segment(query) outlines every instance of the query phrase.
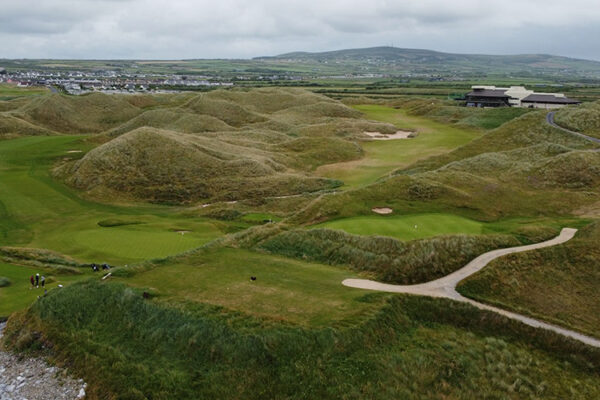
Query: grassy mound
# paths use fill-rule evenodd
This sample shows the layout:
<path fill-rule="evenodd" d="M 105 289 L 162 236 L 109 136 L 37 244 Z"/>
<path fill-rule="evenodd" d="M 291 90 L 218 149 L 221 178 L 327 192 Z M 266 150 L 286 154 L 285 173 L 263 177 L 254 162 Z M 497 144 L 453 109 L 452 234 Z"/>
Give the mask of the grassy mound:
<path fill-rule="evenodd" d="M 336 183 L 322 179 L 286 173 L 286 167 L 278 162 L 271 153 L 207 138 L 148 128 L 141 128 L 119 137 L 91 151 L 73 165 L 62 168 L 68 183 L 78 188 L 88 191 L 101 192 L 107 189 L 134 197 L 159 202 L 183 203 L 215 198 L 232 200 L 263 195 L 287 195 L 318 190 L 332 187 Z"/>
<path fill-rule="evenodd" d="M 573 240 L 559 246 L 506 256 L 492 262 L 483 270 L 459 284 L 458 290 L 465 295 L 486 302 L 497 304 L 504 308 L 512 309 L 518 312 L 533 315 L 543 319 L 597 336 L 600 325 L 600 305 L 598 301 L 597 289 L 600 284 L 600 269 L 598 268 L 600 231 L 600 223 L 595 223 L 581 230 Z"/>
<path fill-rule="evenodd" d="M 599 352 L 551 334 L 508 321 L 497 315 L 479 311 L 467 305 L 432 299 L 394 297 L 377 313 L 360 325 L 343 329 L 308 329 L 295 326 L 271 324 L 199 305 L 192 313 L 163 307 L 142 298 L 140 293 L 119 285 L 87 282 L 51 292 L 36 303 L 27 315 L 11 318 L 6 331 L 7 341 L 18 349 L 41 349 L 41 343 L 52 343 L 52 354 L 57 362 L 67 362 L 89 385 L 87 394 L 93 398 L 164 399 L 217 398 L 221 399 L 308 398 L 331 399 L 449 398 L 502 397 L 509 391 L 519 397 L 596 398 L 600 393 L 598 376 Z M 373 301 L 373 296 L 365 296 L 365 301 Z"/>
<path fill-rule="evenodd" d="M 555 122 L 559 125 L 568 129 L 586 134 L 591 136 L 600 138 L 600 102 L 596 102 L 583 104 L 576 107 L 571 107 L 563 108 L 556 112 L 555 117 Z"/>
<path fill-rule="evenodd" d="M 258 244 L 258 247 L 273 253 L 295 258 L 304 259 L 336 265 L 346 265 L 356 270 L 369 272 L 378 280 L 391 283 L 406 284 L 420 283 L 442 277 L 458 269 L 480 254 L 493 249 L 518 245 L 518 241 L 510 236 L 495 235 L 489 236 L 472 236 L 458 235 L 403 242 L 390 238 L 374 236 L 367 237 L 349 234 L 344 232 L 325 229 L 287 231 L 276 235 Z"/>
<path fill-rule="evenodd" d="M 6 138 L 20 136 L 28 136 L 47 135 L 56 134 L 50 130 L 40 127 L 18 118 L 9 114 L 2 113 L 0 116 L 0 138 Z"/>
<path fill-rule="evenodd" d="M 89 133 L 97 133 L 112 128 L 125 122 L 140 114 L 141 110 L 129 103 L 125 96 L 115 96 L 96 93 L 80 96 L 69 96 L 58 94 L 53 94 L 33 99 L 27 104 L 14 113 L 15 115 L 43 128 L 62 133 L 72 133 L 76 134 Z"/>
<path fill-rule="evenodd" d="M 224 131 L 233 130 L 234 128 L 222 121 L 214 117 L 207 115 L 199 115 L 193 113 L 162 109 L 153 110 L 147 111 L 122 125 L 109 131 L 109 136 L 118 136 L 141 127 L 152 127 L 186 133 L 205 132 Z"/>

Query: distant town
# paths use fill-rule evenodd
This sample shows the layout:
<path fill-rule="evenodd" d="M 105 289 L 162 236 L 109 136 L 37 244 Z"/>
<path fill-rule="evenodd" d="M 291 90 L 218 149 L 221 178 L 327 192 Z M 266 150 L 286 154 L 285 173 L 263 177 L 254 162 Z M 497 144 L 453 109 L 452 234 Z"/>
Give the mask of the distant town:
<path fill-rule="evenodd" d="M 233 86 L 232 82 L 218 78 L 205 76 L 196 76 L 190 77 L 171 74 L 133 74 L 114 71 L 51 71 L 39 70 L 17 71 L 9 71 L 0 67 L 0 83 L 13 83 L 20 87 L 39 86 L 47 86 L 55 90 L 60 89 L 70 94 L 76 95 L 96 91 L 100 91 L 108 93 L 129 93 L 163 91 L 168 92 L 178 88 L 184 88 L 191 89 L 195 87 Z"/>

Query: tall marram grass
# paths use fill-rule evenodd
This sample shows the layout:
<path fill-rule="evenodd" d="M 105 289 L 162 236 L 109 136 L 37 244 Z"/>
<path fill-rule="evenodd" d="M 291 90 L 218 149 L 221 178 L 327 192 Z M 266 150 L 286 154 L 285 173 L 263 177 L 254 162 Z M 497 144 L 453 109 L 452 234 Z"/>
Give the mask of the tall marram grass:
<path fill-rule="evenodd" d="M 300 229 L 280 233 L 260 243 L 258 247 L 277 254 L 335 265 L 346 265 L 356 270 L 372 273 L 377 279 L 392 283 L 408 284 L 424 282 L 444 276 L 458 269 L 477 256 L 487 251 L 502 247 L 516 246 L 520 243 L 514 237 L 503 235 L 485 235 L 471 236 L 463 235 L 445 236 L 427 239 L 402 242 L 391 238 L 374 236 L 368 237 L 349 234 L 341 231 L 325 229 L 304 230 Z"/>
<path fill-rule="evenodd" d="M 35 352 L 44 348 L 58 363 L 67 365 L 89 383 L 88 399 L 340 399 L 503 398 L 509 393 L 511 398 L 597 398 L 600 393 L 599 375 L 600 352 L 552 333 L 529 328 L 500 316 L 447 300 L 392 296 L 381 310 L 360 325 L 344 328 L 309 329 L 291 325 L 259 324 L 251 317 L 231 319 L 225 311 L 200 306 L 196 311 L 183 311 L 165 307 L 143 299 L 140 293 L 121 285 L 88 281 L 50 292 L 27 312 L 12 317 L 6 331 L 7 343 L 17 350 Z"/>

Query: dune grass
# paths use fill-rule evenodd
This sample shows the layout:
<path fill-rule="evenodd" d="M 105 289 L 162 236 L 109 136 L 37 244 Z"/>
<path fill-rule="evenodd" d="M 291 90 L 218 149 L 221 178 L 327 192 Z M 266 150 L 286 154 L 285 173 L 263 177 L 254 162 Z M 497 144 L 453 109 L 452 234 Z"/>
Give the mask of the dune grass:
<path fill-rule="evenodd" d="M 597 290 L 600 285 L 600 269 L 597 264 L 600 257 L 598 246 L 600 239 L 600 223 L 596 222 L 581 229 L 573 240 L 559 246 L 506 256 L 492 262 L 483 270 L 460 283 L 458 289 L 462 294 L 473 298 L 524 314 L 528 314 L 564 326 L 585 332 L 599 338 L 600 314 L 600 298 Z"/>
<path fill-rule="evenodd" d="M 393 124 L 400 130 L 414 131 L 418 133 L 417 137 L 410 139 L 383 141 L 373 141 L 361 144 L 364 150 L 364 157 L 359 160 L 325 165 L 317 168 L 316 174 L 343 181 L 346 187 L 350 188 L 362 186 L 369 184 L 399 168 L 405 167 L 419 160 L 450 151 L 473 140 L 481 134 L 477 131 L 461 129 L 420 117 L 408 115 L 407 111 L 380 105 L 358 105 L 353 107 L 362 112 L 365 118 Z"/>
<path fill-rule="evenodd" d="M 257 319 L 206 306 L 198 306 L 195 311 L 182 311 L 143 299 L 140 293 L 120 285 L 85 282 L 49 294 L 35 304 L 28 314 L 14 317 L 6 328 L 6 340 L 19 350 L 37 351 L 43 343 L 53 342 L 51 353 L 57 362 L 66 363 L 89 384 L 85 394 L 90 398 L 163 399 L 190 399 L 207 398 L 230 399 L 392 399 L 553 398 L 588 399 L 600 396 L 598 375 L 599 355 L 597 351 L 546 332 L 536 330 L 469 306 L 441 299 L 393 296 L 360 325 L 340 328 L 311 328 L 281 324 L 265 324 Z"/>
<path fill-rule="evenodd" d="M 180 257 L 145 272 L 140 272 L 129 278 L 118 278 L 129 285 L 148 289 L 162 300 L 170 302 L 184 302 L 207 303 L 267 319 L 290 322 L 313 326 L 328 326 L 354 321 L 373 308 L 372 304 L 360 301 L 364 293 L 359 290 L 348 289 L 341 285 L 341 281 L 347 278 L 356 276 L 354 272 L 321 264 L 304 262 L 273 255 L 263 254 L 241 249 L 220 248 L 201 251 L 192 255 Z M 250 280 L 251 276 L 257 277 L 255 281 Z"/>
<path fill-rule="evenodd" d="M 157 257 L 163 257 L 199 246 L 221 235 L 219 227 L 208 220 L 199 218 L 193 220 L 177 214 L 176 210 L 166 207 L 142 205 L 120 206 L 111 206 L 80 198 L 70 189 L 56 182 L 50 175 L 50 167 L 57 158 L 80 157 L 91 147 L 78 136 L 62 136 L 58 137 L 28 137 L 0 142 L 0 238 L 3 245 L 17 245 L 23 247 L 48 248 L 87 262 L 131 263 Z M 142 222 L 136 226 L 101 227 L 98 222 L 117 217 Z M 67 153 L 73 150 L 81 150 L 83 153 Z M 181 236 L 179 230 L 191 231 Z M 106 201 L 110 199 L 97 198 Z"/>

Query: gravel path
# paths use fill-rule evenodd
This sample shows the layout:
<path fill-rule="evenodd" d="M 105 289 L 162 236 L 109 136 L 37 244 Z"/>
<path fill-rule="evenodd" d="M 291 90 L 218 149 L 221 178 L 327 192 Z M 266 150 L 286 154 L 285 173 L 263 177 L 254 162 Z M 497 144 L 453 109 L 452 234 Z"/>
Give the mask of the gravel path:
<path fill-rule="evenodd" d="M 600 144 L 600 139 L 593 137 L 574 131 L 565 128 L 555 123 L 554 119 L 555 113 L 555 111 L 551 111 L 553 112 L 549 112 L 546 116 L 546 122 L 550 125 L 554 127 L 570 134 L 578 136 L 593 142 L 598 143 Z"/>
<path fill-rule="evenodd" d="M 442 278 L 421 284 L 413 285 L 398 285 L 386 284 L 364 279 L 345 279 L 342 284 L 349 287 L 397 293 L 403 293 L 426 296 L 447 298 L 458 301 L 469 303 L 478 308 L 495 312 L 537 328 L 544 328 L 580 341 L 595 347 L 600 347 L 600 340 L 567 329 L 495 307 L 480 303 L 465 297 L 456 291 L 456 286 L 460 281 L 484 268 L 488 263 L 497 258 L 509 254 L 557 245 L 565 242 L 573 238 L 577 230 L 570 228 L 564 228 L 558 236 L 550 240 L 535 244 L 510 248 L 494 250 L 483 254 L 476 258 L 460 269 Z"/>
<path fill-rule="evenodd" d="M 81 380 L 76 380 L 68 376 L 64 370 L 49 365 L 40 358 L 21 358 L 17 355 L 0 350 L 0 400 L 72 400 L 84 398 L 86 384 Z M 0 323 L 0 340 L 1 338 L 5 323 Z"/>

